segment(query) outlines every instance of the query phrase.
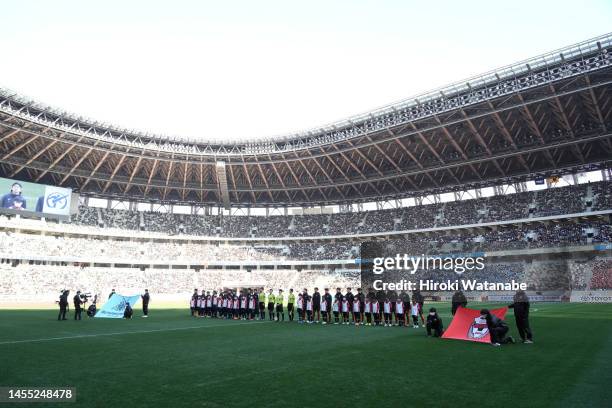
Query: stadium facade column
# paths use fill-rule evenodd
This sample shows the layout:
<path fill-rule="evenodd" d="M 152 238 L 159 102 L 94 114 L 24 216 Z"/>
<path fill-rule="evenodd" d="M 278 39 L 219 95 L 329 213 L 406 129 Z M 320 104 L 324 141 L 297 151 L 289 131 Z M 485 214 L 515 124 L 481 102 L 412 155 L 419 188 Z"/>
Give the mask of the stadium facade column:
<path fill-rule="evenodd" d="M 580 184 L 579 183 L 577 174 L 572 174 L 572 181 L 574 185 Z"/>

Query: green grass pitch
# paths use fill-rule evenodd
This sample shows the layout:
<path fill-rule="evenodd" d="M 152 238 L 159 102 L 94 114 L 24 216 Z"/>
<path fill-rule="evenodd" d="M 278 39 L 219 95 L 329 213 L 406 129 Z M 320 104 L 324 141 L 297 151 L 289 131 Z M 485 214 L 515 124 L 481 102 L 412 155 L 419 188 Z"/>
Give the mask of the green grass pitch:
<path fill-rule="evenodd" d="M 57 322 L 55 310 L 0 310 L 0 386 L 73 386 L 77 388 L 77 403 L 54 404 L 49 406 L 126 407 L 239 407 L 442 407 L 446 406 L 497 407 L 605 407 L 612 402 L 612 305 L 566 304 L 533 304 L 531 320 L 535 341 L 533 345 L 514 344 L 497 348 L 484 344 L 427 338 L 424 329 L 371 327 L 304 325 L 289 323 L 231 321 L 190 318 L 186 309 L 151 310 L 149 319 L 141 319 L 138 310 L 133 320 L 91 319 Z M 436 304 L 446 325 L 450 322 L 449 304 Z M 517 337 L 512 310 L 506 316 L 513 336 Z"/>

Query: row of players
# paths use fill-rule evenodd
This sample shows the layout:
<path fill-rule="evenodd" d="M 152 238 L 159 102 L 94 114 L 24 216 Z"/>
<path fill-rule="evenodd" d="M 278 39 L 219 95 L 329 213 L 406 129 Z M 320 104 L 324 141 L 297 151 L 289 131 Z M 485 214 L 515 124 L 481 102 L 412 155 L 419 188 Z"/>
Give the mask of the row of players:
<path fill-rule="evenodd" d="M 412 291 L 412 303 L 408 294 L 403 292 L 398 295 L 394 292 L 380 293 L 376 294 L 372 292 L 365 296 L 359 287 L 355 296 L 349 287 L 344 295 L 338 287 L 333 299 L 327 287 L 322 297 L 317 287 L 311 297 L 306 288 L 295 297 L 293 289 L 289 290 L 286 303 L 289 321 L 294 321 L 294 308 L 297 309 L 298 322 L 332 324 L 332 315 L 334 324 L 351 324 L 362 325 L 407 326 L 411 316 L 413 327 L 418 328 L 420 318 L 422 324 L 426 327 L 428 336 L 432 334 L 439 338 L 443 333 L 443 323 L 434 307 L 429 310 L 426 323 L 423 315 L 424 297 L 419 291 Z M 284 321 L 285 297 L 281 289 L 276 296 L 271 288 L 267 294 L 262 290 L 249 290 L 239 293 L 229 290 L 218 293 L 202 290 L 201 295 L 196 288 L 190 302 L 192 316 L 249 320 L 265 320 L 266 300 L 269 320 Z M 529 321 L 530 302 L 526 293 L 520 289 L 513 297 L 513 302 L 508 307 L 513 309 L 519 334 L 524 343 L 532 343 L 533 339 Z M 501 344 L 515 341 L 510 337 L 505 337 L 509 327 L 504 322 L 493 316 L 484 308 L 481 313 L 490 327 L 492 335 L 491 340 L 492 344 L 497 346 Z M 458 308 L 467 306 L 467 299 L 461 290 L 452 295 L 451 315 L 455 315 Z"/>
<path fill-rule="evenodd" d="M 347 293 L 343 295 L 339 287 L 333 299 L 327 287 L 321 296 L 316 287 L 313 295 L 309 295 L 307 289 L 295 295 L 293 289 L 289 289 L 286 306 L 288 315 L 288 321 L 293 321 L 297 310 L 298 323 L 313 323 L 332 324 L 349 324 L 360 325 L 408 326 L 411 316 L 413 328 L 419 328 L 419 317 L 421 324 L 436 336 L 441 336 L 443 329 L 442 322 L 435 309 L 431 310 L 427 318 L 427 325 L 423 314 L 423 298 L 418 292 L 414 293 L 412 303 L 407 294 L 396 296 L 388 296 L 381 302 L 372 295 L 365 296 L 359 288 L 356 295 L 352 294 L 351 288 L 347 288 Z M 271 288 L 267 294 L 262 290 L 248 290 L 239 294 L 232 291 L 198 293 L 197 288 L 190 299 L 191 316 L 249 320 L 265 320 L 266 302 L 269 320 L 285 321 L 285 296 L 281 289 L 276 296 Z"/>

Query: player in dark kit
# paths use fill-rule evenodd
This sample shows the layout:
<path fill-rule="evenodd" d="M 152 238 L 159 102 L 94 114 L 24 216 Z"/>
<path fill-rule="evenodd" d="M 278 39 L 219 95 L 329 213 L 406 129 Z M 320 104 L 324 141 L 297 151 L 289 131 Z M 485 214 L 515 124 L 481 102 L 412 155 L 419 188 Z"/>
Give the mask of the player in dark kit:
<path fill-rule="evenodd" d="M 148 317 L 148 307 L 150 299 L 150 296 L 147 288 L 145 291 L 144 295 L 141 296 L 142 300 L 143 316 L 141 317 L 145 318 Z"/>
<path fill-rule="evenodd" d="M 324 312 L 326 317 L 325 320 L 326 323 L 331 323 L 331 311 L 332 305 L 333 303 L 331 294 L 329 292 L 329 288 L 325 288 L 324 291 L 323 299 L 325 302 L 326 308 L 322 311 Z"/>
<path fill-rule="evenodd" d="M 415 299 L 419 307 L 419 314 L 421 321 L 422 324 L 425 325 L 425 319 L 423 314 L 424 302 L 424 297 L 420 292 L 419 290 L 415 290 L 414 292 L 413 290 L 413 302 Z"/>
<path fill-rule="evenodd" d="M 84 302 L 82 301 L 81 297 L 81 293 L 82 292 L 78 291 L 77 292 L 73 299 L 73 303 L 75 308 L 74 319 L 75 320 L 81 320 L 82 307 L 81 307 Z"/>
<path fill-rule="evenodd" d="M 508 308 L 513 308 L 516 322 L 516 325 L 523 343 L 529 344 L 533 343 L 532 332 L 529 323 L 529 315 L 530 303 L 527 295 L 524 291 L 520 290 L 514 295 L 513 302 Z"/>
<path fill-rule="evenodd" d="M 337 301 L 339 305 L 340 304 L 341 304 L 343 297 L 342 293 L 341 292 L 341 288 L 337 288 L 334 297 L 334 301 Z"/>
<path fill-rule="evenodd" d="M 348 305 L 349 311 L 352 311 L 353 309 L 354 296 L 351 291 L 351 287 L 347 288 L 347 292 L 345 296 L 344 297 L 345 300 L 348 301 Z"/>
<path fill-rule="evenodd" d="M 314 321 L 318 323 L 321 319 L 321 295 L 319 292 L 317 287 L 314 287 L 314 292 L 312 296 Z"/>
<path fill-rule="evenodd" d="M 357 300 L 360 304 L 360 321 L 362 325 L 366 322 L 364 322 L 365 302 L 365 296 L 361 288 L 357 288 L 357 295 L 355 296 L 356 302 Z"/>
<path fill-rule="evenodd" d="M 67 320 L 66 316 L 67 310 L 69 304 L 68 299 L 69 294 L 69 290 L 63 290 L 59 298 L 59 302 L 60 311 L 58 315 L 58 321 L 61 320 Z"/>

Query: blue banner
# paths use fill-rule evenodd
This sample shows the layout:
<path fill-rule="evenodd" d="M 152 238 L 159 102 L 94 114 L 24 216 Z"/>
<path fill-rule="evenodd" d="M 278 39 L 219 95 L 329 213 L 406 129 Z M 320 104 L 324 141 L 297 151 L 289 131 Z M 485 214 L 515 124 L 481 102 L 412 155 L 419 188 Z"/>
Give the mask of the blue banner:
<path fill-rule="evenodd" d="M 102 307 L 96 314 L 95 317 L 106 318 L 123 318 L 125 309 L 128 302 L 133 309 L 140 298 L 140 295 L 125 296 L 115 293 Z"/>

